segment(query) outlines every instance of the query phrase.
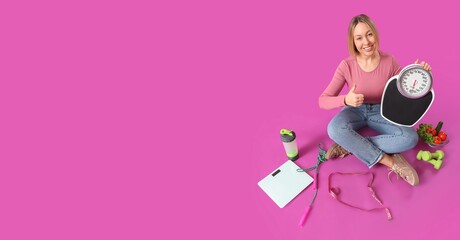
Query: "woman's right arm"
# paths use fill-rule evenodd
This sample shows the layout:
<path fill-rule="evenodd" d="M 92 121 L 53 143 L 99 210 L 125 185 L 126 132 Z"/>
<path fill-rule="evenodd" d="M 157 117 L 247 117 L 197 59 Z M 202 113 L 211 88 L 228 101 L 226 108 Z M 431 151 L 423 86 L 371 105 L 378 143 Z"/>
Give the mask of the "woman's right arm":
<path fill-rule="evenodd" d="M 337 68 L 331 81 L 323 93 L 319 96 L 319 107 L 323 109 L 333 109 L 339 107 L 345 106 L 345 95 L 339 95 L 344 86 L 346 82 L 345 75 L 345 71 L 347 68 L 345 61 L 342 61 Z"/>

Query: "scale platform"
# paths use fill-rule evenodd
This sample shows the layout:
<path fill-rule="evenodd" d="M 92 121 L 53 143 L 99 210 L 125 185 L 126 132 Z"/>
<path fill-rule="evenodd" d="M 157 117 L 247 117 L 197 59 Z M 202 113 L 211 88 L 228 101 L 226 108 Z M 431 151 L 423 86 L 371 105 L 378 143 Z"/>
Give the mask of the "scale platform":
<path fill-rule="evenodd" d="M 432 88 L 424 97 L 412 99 L 402 95 L 398 89 L 397 84 L 398 76 L 394 76 L 388 80 L 383 93 L 381 104 L 381 113 L 382 117 L 391 122 L 397 125 L 411 127 L 415 125 L 426 113 L 430 107 L 434 100 L 435 95 Z"/>

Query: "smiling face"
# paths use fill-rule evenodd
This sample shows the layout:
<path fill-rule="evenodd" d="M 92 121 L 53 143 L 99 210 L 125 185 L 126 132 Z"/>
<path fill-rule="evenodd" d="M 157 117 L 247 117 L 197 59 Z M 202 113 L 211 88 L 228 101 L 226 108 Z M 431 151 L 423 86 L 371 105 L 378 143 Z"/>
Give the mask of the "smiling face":
<path fill-rule="evenodd" d="M 353 31 L 353 40 L 355 48 L 355 50 L 357 50 L 359 55 L 367 56 L 371 56 L 375 54 L 378 50 L 378 42 L 374 32 L 373 31 L 369 26 L 368 24 L 361 22 L 359 22 L 356 26 Z"/>
<path fill-rule="evenodd" d="M 379 45 L 379 35 L 376 27 L 374 23 L 368 16 L 364 14 L 360 14 L 352 18 L 349 24 L 348 29 L 348 37 L 347 44 L 349 52 L 351 56 L 355 56 L 359 55 L 364 56 L 372 55 L 374 53 L 378 53 Z"/>

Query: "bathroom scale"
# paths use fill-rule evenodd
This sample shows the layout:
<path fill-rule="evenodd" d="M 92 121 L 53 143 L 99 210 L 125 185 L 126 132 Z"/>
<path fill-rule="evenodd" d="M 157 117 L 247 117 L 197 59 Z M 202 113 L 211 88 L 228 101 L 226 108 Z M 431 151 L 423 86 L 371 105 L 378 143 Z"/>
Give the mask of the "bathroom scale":
<path fill-rule="evenodd" d="M 313 178 L 305 172 L 298 172 L 299 167 L 292 160 L 287 160 L 286 162 L 267 176 L 257 183 L 267 195 L 281 208 L 285 206 L 307 187 L 309 185 L 313 182 Z"/>
<path fill-rule="evenodd" d="M 390 78 L 385 86 L 381 102 L 381 114 L 383 118 L 397 125 L 409 127 L 413 126 L 424 116 L 431 106 L 434 100 L 433 79 L 431 73 L 418 64 L 410 64 L 402 69 L 399 74 Z"/>

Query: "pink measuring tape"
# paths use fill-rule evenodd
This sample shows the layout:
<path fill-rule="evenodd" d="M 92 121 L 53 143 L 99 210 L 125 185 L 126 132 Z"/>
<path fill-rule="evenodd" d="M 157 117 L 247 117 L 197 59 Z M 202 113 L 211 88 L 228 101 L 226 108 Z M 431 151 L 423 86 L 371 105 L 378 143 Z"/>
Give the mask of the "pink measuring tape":
<path fill-rule="evenodd" d="M 364 211 L 368 212 L 378 210 L 385 210 L 388 220 L 392 220 L 392 216 L 389 208 L 383 206 L 382 202 L 377 196 L 375 191 L 373 190 L 372 185 L 374 178 L 373 173 L 367 172 L 346 173 L 338 172 L 334 172 L 329 175 L 328 180 L 328 190 L 332 197 L 336 199 L 339 202 L 347 206 Z M 368 184 L 368 188 L 371 193 L 373 197 L 382 207 L 375 208 L 371 209 L 366 209 L 354 206 L 341 200 L 339 197 L 340 189 L 338 188 L 331 187 L 332 176 L 337 174 L 340 175 L 370 175 L 370 180 Z M 298 225 L 299 227 L 303 227 L 305 223 L 309 213 L 316 198 L 318 193 L 318 184 L 319 166 L 324 162 L 328 160 L 325 157 L 326 151 L 322 150 L 321 144 L 318 144 L 319 150 L 317 158 L 317 162 L 315 166 L 308 168 L 300 168 L 296 171 L 302 172 L 306 172 L 310 171 L 315 170 L 314 175 L 313 189 L 315 192 L 313 197 L 310 202 L 310 203 L 301 218 Z"/>
<path fill-rule="evenodd" d="M 385 207 L 382 202 L 378 197 L 372 187 L 372 185 L 374 178 L 374 174 L 369 172 L 344 173 L 340 172 L 334 172 L 329 175 L 328 180 L 328 190 L 332 197 L 336 199 L 339 202 L 347 206 L 367 212 L 379 210 L 385 210 L 387 217 L 388 221 L 389 220 L 393 219 L 390 211 L 389 208 Z M 340 189 L 338 188 L 331 187 L 332 177 L 332 176 L 337 174 L 338 175 L 365 175 L 369 174 L 370 175 L 370 179 L 368 184 L 368 188 L 371 193 L 372 197 L 383 207 L 379 207 L 370 209 L 366 209 L 355 206 L 352 205 L 343 201 L 339 198 Z"/>

